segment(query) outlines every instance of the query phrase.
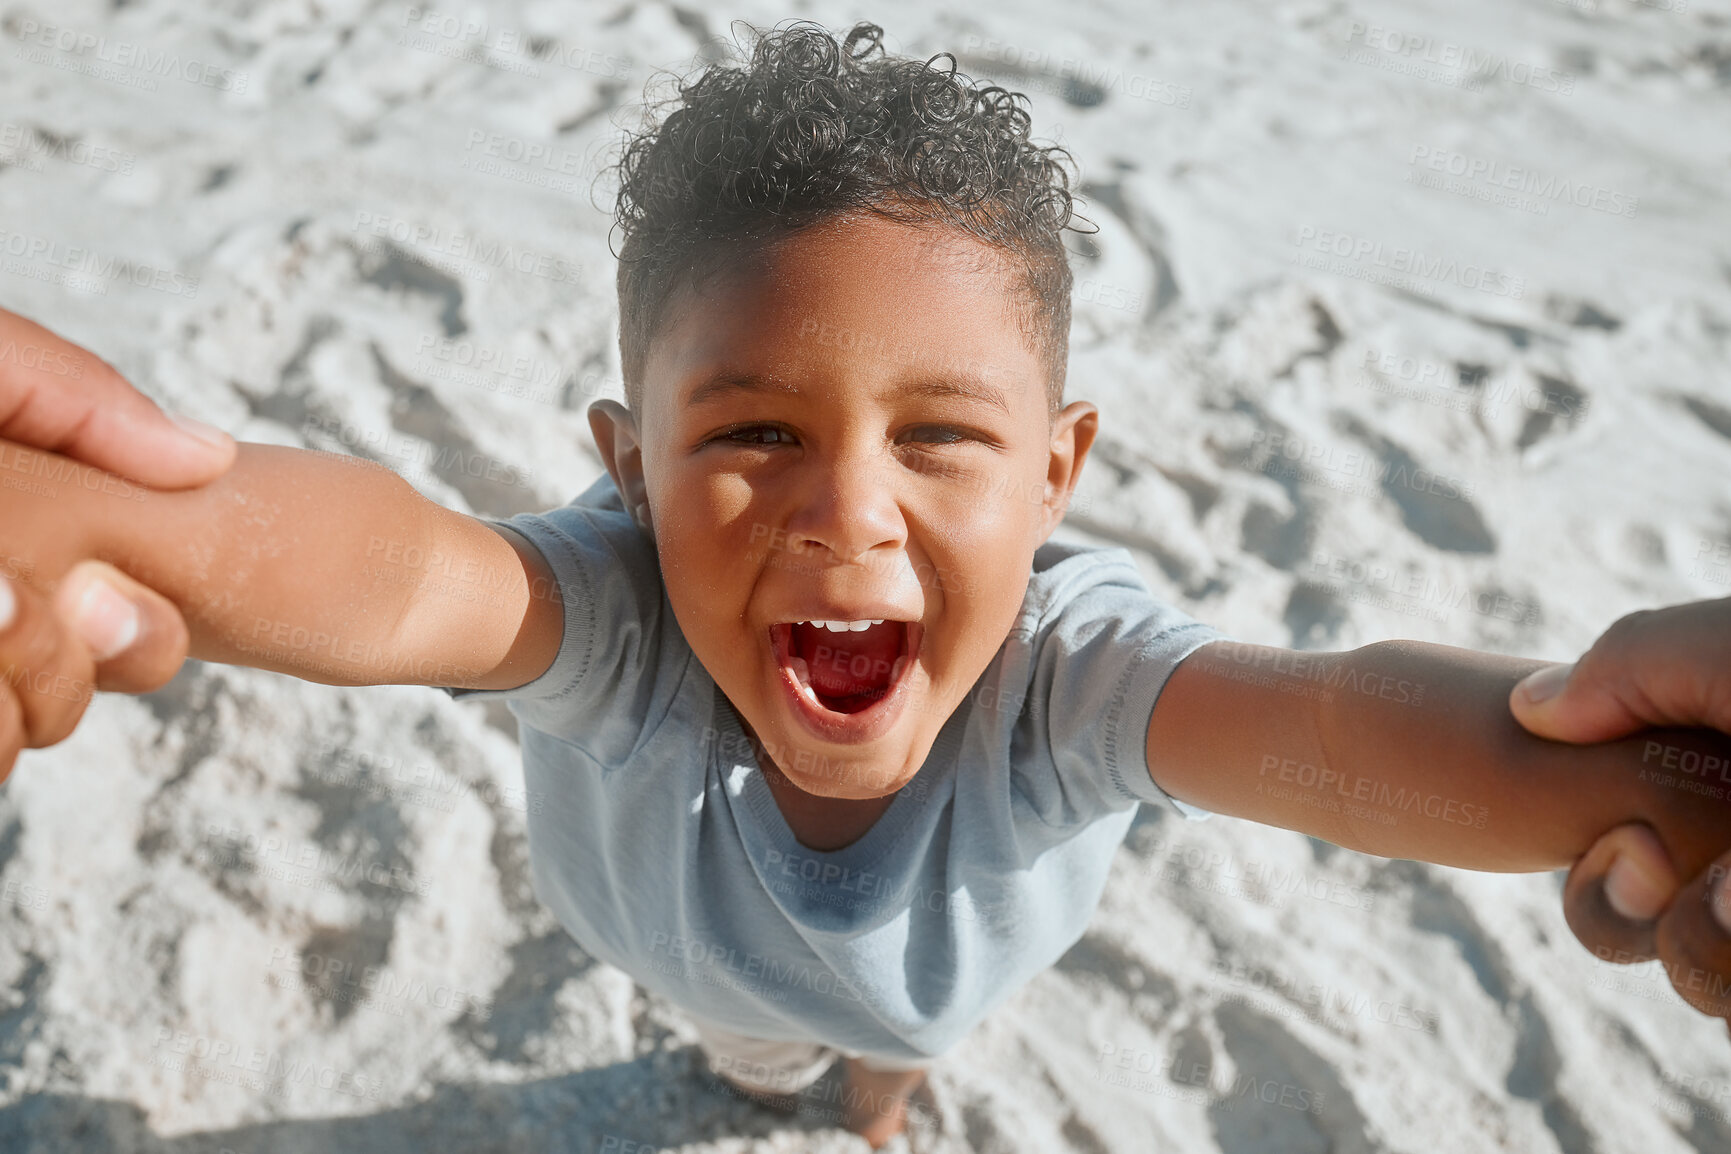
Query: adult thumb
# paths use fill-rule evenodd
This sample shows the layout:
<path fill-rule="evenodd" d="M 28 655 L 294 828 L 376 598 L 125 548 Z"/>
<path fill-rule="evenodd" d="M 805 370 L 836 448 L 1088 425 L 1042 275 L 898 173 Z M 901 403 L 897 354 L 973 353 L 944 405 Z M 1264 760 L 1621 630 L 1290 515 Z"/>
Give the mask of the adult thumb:
<path fill-rule="evenodd" d="M 189 655 L 189 632 L 178 606 L 122 571 L 100 561 L 85 560 L 71 568 L 54 593 L 54 608 L 90 652 L 95 662 L 96 687 L 100 690 L 138 694 L 155 691 L 171 680 Z"/>
<path fill-rule="evenodd" d="M 1538 736 L 1571 743 L 1593 743 L 1625 735 L 1643 727 L 1614 692 L 1601 680 L 1577 676 L 1578 663 L 1553 664 L 1534 671 L 1516 684 L 1511 693 L 1510 707 L 1516 719 L 1524 728 Z"/>
<path fill-rule="evenodd" d="M 227 433 L 201 422 L 165 412 L 100 358 L 29 319 L 0 308 L 0 347 L 19 350 L 19 355 L 0 359 L 0 421 L 7 439 L 34 448 L 50 450 L 154 488 L 180 489 L 203 485 L 224 474 L 236 460 L 237 445 Z"/>
<path fill-rule="evenodd" d="M 1731 733 L 1731 597 L 1633 613 L 1615 622 L 1576 663 L 1549 665 L 1531 673 L 1511 689 L 1510 708 L 1518 723 L 1536 735 L 1558 741 L 1588 744 L 1617 738 L 1650 726 L 1702 726 Z"/>

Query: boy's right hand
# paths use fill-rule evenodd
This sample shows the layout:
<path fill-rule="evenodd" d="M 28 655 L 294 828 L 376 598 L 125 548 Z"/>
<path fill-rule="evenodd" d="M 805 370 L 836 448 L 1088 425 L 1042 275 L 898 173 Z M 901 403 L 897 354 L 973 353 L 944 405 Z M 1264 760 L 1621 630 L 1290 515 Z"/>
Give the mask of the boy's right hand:
<path fill-rule="evenodd" d="M 54 744 L 69 734 L 82 716 L 92 688 L 135 693 L 152 691 L 168 681 L 186 658 L 189 636 L 183 619 L 173 604 L 111 566 L 87 560 L 69 570 L 51 598 L 28 585 L 16 563 L 0 560 L 0 782 L 9 774 L 21 750 Z M 225 473 L 235 461 L 236 444 L 227 434 L 198 422 L 169 417 L 104 361 L 25 318 L 0 308 L 0 438 L 59 453 L 161 490 L 204 485 Z"/>

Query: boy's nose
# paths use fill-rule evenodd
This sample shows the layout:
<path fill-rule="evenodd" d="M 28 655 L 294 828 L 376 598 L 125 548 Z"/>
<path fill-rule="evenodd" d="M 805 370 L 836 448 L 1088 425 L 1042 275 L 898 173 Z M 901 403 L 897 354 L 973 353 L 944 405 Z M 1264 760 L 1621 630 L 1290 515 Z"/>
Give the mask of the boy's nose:
<path fill-rule="evenodd" d="M 820 548 L 842 562 L 858 561 L 877 548 L 899 548 L 905 543 L 906 525 L 892 485 L 880 465 L 852 454 L 815 464 L 792 479 L 795 489 L 795 508 L 785 524 L 789 540 L 811 548 Z"/>

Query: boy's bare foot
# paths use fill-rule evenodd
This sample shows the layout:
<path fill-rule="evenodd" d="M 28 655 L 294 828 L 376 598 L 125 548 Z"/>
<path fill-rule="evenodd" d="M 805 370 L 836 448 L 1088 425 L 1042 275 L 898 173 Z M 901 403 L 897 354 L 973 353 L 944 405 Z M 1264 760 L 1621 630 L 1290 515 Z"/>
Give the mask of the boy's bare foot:
<path fill-rule="evenodd" d="M 904 1129 L 908 1097 L 925 1081 L 926 1073 L 922 1070 L 885 1072 L 869 1070 L 856 1059 L 847 1059 L 844 1080 L 845 1125 L 848 1130 L 864 1137 L 873 1149 L 879 1149 Z"/>

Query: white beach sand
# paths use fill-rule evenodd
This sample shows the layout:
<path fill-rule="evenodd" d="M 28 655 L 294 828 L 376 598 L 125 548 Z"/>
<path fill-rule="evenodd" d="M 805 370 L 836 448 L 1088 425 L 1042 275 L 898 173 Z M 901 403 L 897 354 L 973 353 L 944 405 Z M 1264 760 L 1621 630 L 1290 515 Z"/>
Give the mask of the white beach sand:
<path fill-rule="evenodd" d="M 1329 650 L 1397 636 L 1566 660 L 1626 611 L 1731 593 L 1731 13 L 1724 0 L 1409 3 L 837 5 L 492 4 L 411 19 L 407 5 L 268 0 L 217 5 L 4 2 L 0 23 L 0 302 L 90 346 L 159 400 L 251 440 L 367 451 L 451 507 L 495 515 L 562 505 L 598 474 L 583 408 L 618 389 L 608 187 L 588 185 L 653 69 L 688 70 L 731 19 L 877 20 L 904 53 L 958 52 L 965 71 L 1032 92 L 1036 133 L 1073 149 L 1096 236 L 1078 240 L 1070 393 L 1101 405 L 1105 432 L 1064 536 L 1129 546 L 1162 596 L 1247 640 Z M 864 1150 L 817 1116 L 789 1120 L 721 1094 L 701 1073 L 681 1014 L 582 953 L 530 894 L 514 718 L 417 687 L 341 689 L 196 661 L 158 694 L 100 698 L 73 739 L 26 755 L 0 794 L 0 1150 L 247 1154 Z M 914 1150 L 1002 1152 L 1731 1151 L 1731 1049 L 1724 1026 L 1686 1008 L 1657 970 L 1596 962 L 1562 923 L 1558 875 L 1492 876 L 1367 857 L 1224 817 L 1195 825 L 1145 809 L 1087 937 L 976 1032 L 933 1076 L 939 1121 L 914 1135 Z M 486 52 L 464 40 L 462 21 L 486 22 Z"/>

